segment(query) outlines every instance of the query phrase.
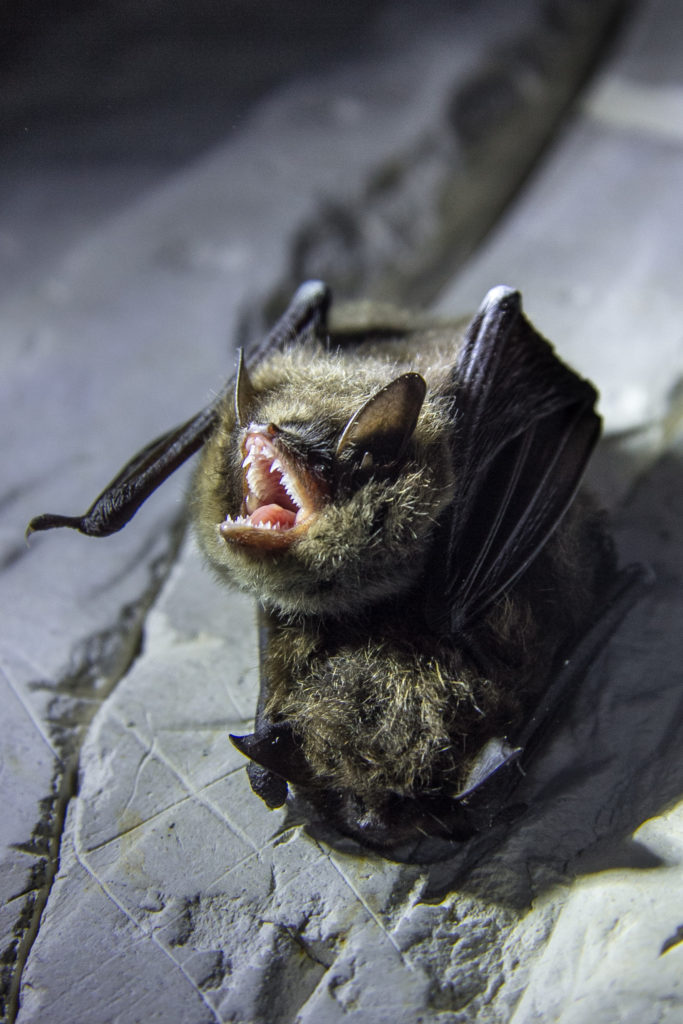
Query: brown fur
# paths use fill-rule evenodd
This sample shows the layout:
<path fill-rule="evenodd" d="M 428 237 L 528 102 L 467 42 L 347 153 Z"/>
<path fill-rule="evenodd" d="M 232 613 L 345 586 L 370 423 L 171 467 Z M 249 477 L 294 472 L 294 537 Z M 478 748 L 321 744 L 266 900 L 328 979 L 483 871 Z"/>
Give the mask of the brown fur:
<path fill-rule="evenodd" d="M 460 343 L 459 329 L 426 330 L 399 342 L 382 340 L 344 354 L 301 346 L 271 357 L 252 376 L 257 398 L 252 418 L 258 423 L 302 424 L 332 449 L 350 416 L 379 388 L 407 369 L 420 371 L 428 383 L 427 397 L 400 471 L 369 480 L 362 487 L 329 504 L 306 535 L 280 554 L 225 544 L 216 527 L 228 514 L 237 514 L 242 498 L 238 426 L 227 402 L 220 429 L 206 446 L 192 489 L 198 540 L 219 576 L 260 598 L 272 611 L 278 623 L 266 659 L 269 719 L 290 721 L 319 787 L 352 790 L 368 808 L 380 807 L 388 794 L 455 793 L 462 785 L 477 752 L 491 736 L 506 736 L 520 725 L 549 676 L 558 652 L 574 633 L 595 600 L 609 556 L 603 534 L 586 500 L 578 502 L 528 571 L 494 604 L 476 630 L 475 643 L 487 654 L 484 674 L 468 655 L 434 632 L 424 610 L 434 523 L 458 492 L 450 448 L 454 423 L 442 391 Z"/>
<path fill-rule="evenodd" d="M 567 643 L 584 621 L 604 578 L 606 555 L 598 550 L 602 542 L 586 544 L 583 534 L 593 516 L 584 498 L 526 576 L 494 606 L 476 634 L 489 654 L 491 671 L 487 676 L 480 675 L 459 649 L 433 636 L 420 614 L 420 588 L 365 621 L 324 622 L 314 619 L 282 624 L 271 646 L 266 668 L 271 684 L 268 712 L 272 718 L 290 720 L 303 743 L 304 753 L 323 785 L 350 788 L 369 806 L 383 803 L 387 792 L 409 795 L 419 792 L 459 791 L 479 749 L 493 735 L 507 736 L 522 724 L 548 679 L 562 644 Z"/>

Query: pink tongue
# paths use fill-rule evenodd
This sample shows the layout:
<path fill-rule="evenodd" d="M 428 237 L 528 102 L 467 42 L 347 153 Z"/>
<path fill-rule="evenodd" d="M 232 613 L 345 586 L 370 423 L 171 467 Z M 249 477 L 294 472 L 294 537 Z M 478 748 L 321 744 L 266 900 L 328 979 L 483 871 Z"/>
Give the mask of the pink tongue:
<path fill-rule="evenodd" d="M 274 528 L 289 529 L 293 527 L 295 523 L 295 513 L 284 508 L 276 504 L 268 504 L 260 507 L 249 516 L 249 523 L 253 526 L 260 526 L 266 523 L 270 522 Z"/>

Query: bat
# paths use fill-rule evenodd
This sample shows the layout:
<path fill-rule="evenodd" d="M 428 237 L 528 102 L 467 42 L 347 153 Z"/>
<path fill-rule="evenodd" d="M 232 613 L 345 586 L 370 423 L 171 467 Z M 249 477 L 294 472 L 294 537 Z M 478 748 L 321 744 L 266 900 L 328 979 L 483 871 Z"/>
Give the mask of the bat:
<path fill-rule="evenodd" d="M 313 280 L 301 286 L 281 319 L 247 359 L 241 351 L 236 376 L 200 414 L 150 443 L 124 467 L 83 516 L 40 515 L 31 521 L 27 533 L 65 525 L 95 537 L 121 530 L 148 496 L 188 457 L 202 449 L 188 498 L 194 529 L 207 562 L 221 580 L 257 597 L 259 615 L 261 682 L 253 733 L 230 738 L 245 756 L 251 787 L 271 809 L 285 804 L 290 788 L 323 820 L 340 832 L 388 854 L 425 836 L 454 841 L 466 839 L 496 819 L 559 706 L 630 602 L 637 570 L 619 571 L 603 515 L 578 487 L 601 428 L 594 386 L 567 367 L 522 313 L 520 294 L 503 286 L 492 289 L 469 324 L 362 303 L 334 308 L 327 285 Z"/>

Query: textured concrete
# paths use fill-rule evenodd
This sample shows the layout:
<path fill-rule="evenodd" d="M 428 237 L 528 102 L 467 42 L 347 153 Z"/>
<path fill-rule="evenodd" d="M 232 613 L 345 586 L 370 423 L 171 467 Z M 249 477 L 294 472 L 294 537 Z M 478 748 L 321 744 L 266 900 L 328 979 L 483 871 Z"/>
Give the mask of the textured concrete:
<path fill-rule="evenodd" d="M 434 225 L 435 201 L 468 177 L 448 174 L 475 153 L 463 130 L 439 153 L 444 109 L 471 109 L 471 82 L 518 42 L 549 31 L 536 6 L 481 5 L 447 18 L 436 3 L 422 17 L 384 20 L 382 59 L 345 63 L 256 104 L 231 140 L 87 234 L 71 226 L 64 236 L 72 248 L 4 298 L 4 403 L 15 453 L 4 465 L 3 570 L 3 886 L 7 1016 L 14 1015 L 12 981 L 23 967 L 19 1021 L 449 1021 L 677 1021 L 681 1015 L 681 787 L 680 594 L 681 566 L 680 411 L 680 212 L 675 199 L 683 174 L 683 142 L 668 113 L 680 109 L 675 1 L 642 4 L 632 26 L 553 148 L 499 226 L 441 296 L 443 307 L 462 312 L 502 279 L 523 289 L 528 312 L 568 359 L 597 378 L 612 438 L 597 460 L 594 481 L 614 511 L 623 558 L 652 561 L 660 580 L 608 646 L 544 758 L 525 782 L 530 810 L 504 833 L 471 843 L 437 866 L 399 865 L 315 839 L 301 826 L 295 807 L 271 813 L 254 797 L 226 733 L 244 729 L 255 707 L 256 657 L 252 607 L 212 583 L 187 538 L 175 560 L 183 481 L 168 483 L 121 535 L 101 543 L 69 535 L 35 538 L 27 552 L 19 536 L 26 518 L 40 510 L 80 511 L 134 448 L 200 406 L 229 369 L 234 333 L 254 328 L 268 303 L 302 273 L 329 272 L 341 290 L 418 291 L 436 253 L 452 251 Z M 376 189 L 391 164 L 415 169 L 395 191 Z M 494 193 L 489 212 L 474 188 L 480 231 L 503 201 Z M 416 263 L 398 244 L 403 236 L 424 253 Z M 416 233 L 401 234 L 412 208 Z M 526 116 L 538 116 L 532 88 Z"/>

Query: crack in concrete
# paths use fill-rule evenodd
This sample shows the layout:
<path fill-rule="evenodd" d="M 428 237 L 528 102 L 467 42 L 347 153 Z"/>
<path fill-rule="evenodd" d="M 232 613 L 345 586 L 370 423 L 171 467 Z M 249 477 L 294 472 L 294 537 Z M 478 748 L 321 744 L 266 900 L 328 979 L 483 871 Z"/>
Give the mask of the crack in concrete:
<path fill-rule="evenodd" d="M 413 966 L 406 958 L 403 951 L 390 931 L 382 920 L 378 913 L 373 910 L 369 903 L 344 871 L 341 866 L 331 854 L 327 859 L 339 875 L 343 882 L 349 889 L 355 898 L 378 928 L 380 934 L 384 936 L 397 955 L 400 960 L 406 967 L 411 968 Z"/>
<path fill-rule="evenodd" d="M 24 851 L 33 853 L 37 858 L 24 891 L 20 910 L 13 929 L 13 939 L 0 955 L 0 1020 L 12 1024 L 18 1014 L 21 981 L 23 970 L 39 931 L 43 913 L 59 867 L 61 843 L 69 802 L 78 793 L 78 773 L 80 750 L 90 722 L 103 702 L 127 674 L 141 653 L 146 616 L 173 565 L 185 531 L 184 516 L 179 516 L 166 526 L 166 544 L 164 549 L 149 565 L 149 583 L 139 598 L 123 607 L 116 621 L 112 626 L 85 639 L 72 659 L 72 669 L 55 684 L 35 683 L 39 687 L 48 686 L 55 696 L 49 707 L 47 722 L 51 748 L 56 752 L 51 796 L 41 801 L 41 815 L 28 842 L 19 844 Z"/>
<path fill-rule="evenodd" d="M 667 938 L 662 945 L 659 956 L 663 955 L 683 942 L 683 923 L 677 928 L 672 935 Z"/>
<path fill-rule="evenodd" d="M 0 668 L 0 672 L 7 683 L 17 701 L 21 705 L 36 731 L 44 743 L 50 754 L 53 758 L 57 758 L 58 754 L 45 728 L 44 724 L 29 701 L 27 701 L 20 687 L 17 685 L 10 672 Z"/>
<path fill-rule="evenodd" d="M 143 759 L 138 767 L 139 773 L 144 762 L 150 758 L 154 758 L 158 763 L 164 766 L 186 792 L 188 797 L 204 807 L 219 821 L 224 825 L 239 839 L 255 853 L 259 850 L 255 843 L 240 825 L 230 819 L 215 802 L 204 792 L 212 787 L 219 778 L 198 787 L 156 746 L 153 738 L 151 747 L 146 741 L 144 737 L 135 727 L 128 724 L 116 716 L 118 723 L 136 738 L 145 752 Z"/>

